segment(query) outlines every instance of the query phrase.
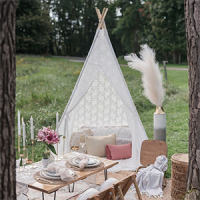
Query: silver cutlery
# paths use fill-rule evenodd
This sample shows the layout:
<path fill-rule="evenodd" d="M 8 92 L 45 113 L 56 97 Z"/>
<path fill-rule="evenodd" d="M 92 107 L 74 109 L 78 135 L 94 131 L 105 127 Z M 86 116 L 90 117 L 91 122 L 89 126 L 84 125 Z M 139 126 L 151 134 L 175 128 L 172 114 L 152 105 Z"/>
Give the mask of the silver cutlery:
<path fill-rule="evenodd" d="M 36 180 L 39 180 L 44 181 L 48 183 L 52 183 L 54 182 L 41 178 L 37 177 Z"/>

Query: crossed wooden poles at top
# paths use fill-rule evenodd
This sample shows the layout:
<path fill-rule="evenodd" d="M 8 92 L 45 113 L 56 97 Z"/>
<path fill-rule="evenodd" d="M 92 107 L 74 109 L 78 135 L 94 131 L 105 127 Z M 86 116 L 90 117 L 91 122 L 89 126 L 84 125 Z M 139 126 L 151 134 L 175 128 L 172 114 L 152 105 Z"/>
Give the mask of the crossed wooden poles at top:
<path fill-rule="evenodd" d="M 102 15 L 100 11 L 96 6 L 95 9 L 99 20 L 99 24 L 97 28 L 97 29 L 100 28 L 105 28 L 105 24 L 103 23 L 101 22 L 104 21 L 105 18 L 108 10 L 108 8 L 103 8 Z"/>

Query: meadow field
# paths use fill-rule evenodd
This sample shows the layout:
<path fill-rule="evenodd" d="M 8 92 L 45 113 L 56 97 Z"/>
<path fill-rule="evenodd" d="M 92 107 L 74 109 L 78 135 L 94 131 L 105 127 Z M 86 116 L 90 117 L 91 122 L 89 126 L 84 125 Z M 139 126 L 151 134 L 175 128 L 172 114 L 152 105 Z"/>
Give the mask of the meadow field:
<path fill-rule="evenodd" d="M 19 109 L 26 125 L 26 145 L 29 150 L 29 157 L 31 158 L 30 122 L 30 118 L 32 115 L 34 122 L 34 131 L 35 136 L 43 126 L 50 126 L 55 129 L 57 111 L 61 117 L 82 68 L 82 63 L 71 62 L 65 58 L 49 57 L 22 55 L 17 55 L 17 67 L 16 90 L 16 126 L 15 124 L 16 138 L 15 143 L 17 148 L 17 135 L 18 131 L 17 126 L 17 112 Z M 167 176 L 170 177 L 171 167 L 170 157 L 175 153 L 188 153 L 188 120 L 189 116 L 188 101 L 188 72 L 179 70 L 168 70 L 167 73 L 168 77 L 168 81 L 164 83 L 166 94 L 163 106 L 166 113 L 167 123 L 167 135 L 168 155 L 169 163 L 167 172 Z M 149 139 L 153 139 L 153 114 L 155 110 L 155 106 L 151 104 L 149 100 L 144 97 L 140 73 L 127 67 L 121 67 L 124 76 L 134 102 Z M 42 159 L 42 152 L 45 148 L 43 144 L 35 141 L 34 146 L 34 158 L 36 162 Z M 181 67 L 186 68 L 188 65 L 173 65 L 173 67 Z"/>

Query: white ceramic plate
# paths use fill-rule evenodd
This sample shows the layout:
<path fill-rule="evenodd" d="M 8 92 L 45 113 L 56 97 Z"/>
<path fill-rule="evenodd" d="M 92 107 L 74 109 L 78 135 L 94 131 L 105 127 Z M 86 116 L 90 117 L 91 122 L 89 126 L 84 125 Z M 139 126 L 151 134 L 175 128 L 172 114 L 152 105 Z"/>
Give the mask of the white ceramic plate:
<path fill-rule="evenodd" d="M 89 160 L 87 164 L 88 165 L 93 165 L 97 163 L 98 161 L 98 160 L 93 158 L 89 158 Z M 79 164 L 81 160 L 81 158 L 80 160 L 79 158 L 74 161 L 78 164 Z"/>
<path fill-rule="evenodd" d="M 55 173 L 49 172 L 47 170 L 43 170 L 42 173 L 42 175 L 41 175 L 40 173 L 41 177 L 43 175 L 44 177 L 45 175 L 45 177 L 54 179 L 55 177 L 56 180 L 59 179 L 57 180 L 61 179 L 60 175 Z M 73 171 L 73 170 L 66 168 L 66 171 L 67 169 L 72 176 L 76 176 L 76 172 Z"/>
<path fill-rule="evenodd" d="M 40 171 L 40 175 L 44 178 L 54 180 L 60 180 L 61 178 L 60 177 L 56 177 L 50 176 L 47 174 L 47 171 Z"/>
<path fill-rule="evenodd" d="M 92 164 L 88 164 L 85 166 L 86 168 L 99 166 L 101 163 L 101 161 L 97 159 L 95 160 L 97 160 L 96 163 Z M 79 163 L 78 165 L 76 161 L 77 159 L 78 158 L 73 158 L 73 159 L 69 161 L 71 165 L 79 167 Z"/>
<path fill-rule="evenodd" d="M 60 177 L 60 175 L 54 172 L 52 172 L 46 171 L 46 174 L 53 177 Z"/>

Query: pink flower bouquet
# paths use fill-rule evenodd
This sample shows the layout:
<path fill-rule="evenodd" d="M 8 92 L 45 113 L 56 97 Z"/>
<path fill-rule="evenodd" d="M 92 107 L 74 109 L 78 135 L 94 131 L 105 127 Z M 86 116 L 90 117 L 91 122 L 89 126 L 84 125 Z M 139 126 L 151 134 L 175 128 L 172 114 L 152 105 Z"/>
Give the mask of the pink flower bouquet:
<path fill-rule="evenodd" d="M 56 144 L 60 142 L 60 135 L 57 134 L 56 131 L 53 130 L 48 127 L 43 127 L 43 129 L 40 129 L 37 136 L 35 137 L 37 137 L 37 141 L 40 141 L 47 145 L 50 150 L 55 154 L 56 154 L 55 148 L 54 148 L 53 144 Z"/>

